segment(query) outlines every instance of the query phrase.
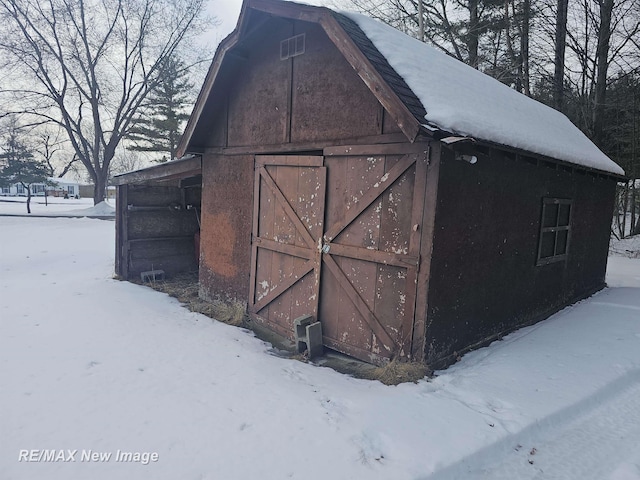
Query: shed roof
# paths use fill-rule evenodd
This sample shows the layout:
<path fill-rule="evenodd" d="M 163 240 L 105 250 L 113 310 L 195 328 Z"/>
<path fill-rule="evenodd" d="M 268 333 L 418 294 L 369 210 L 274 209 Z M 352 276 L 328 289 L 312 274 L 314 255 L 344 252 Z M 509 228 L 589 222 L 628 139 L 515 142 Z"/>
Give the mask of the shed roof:
<path fill-rule="evenodd" d="M 575 164 L 624 176 L 624 171 L 601 151 L 563 114 L 512 89 L 493 78 L 385 24 L 360 14 L 344 13 L 347 17 L 355 21 L 365 34 L 399 75 L 404 79 L 427 111 L 422 120 L 430 125 L 456 133 L 536 153 Z"/>
<path fill-rule="evenodd" d="M 136 183 L 142 183 L 157 180 L 168 180 L 176 178 L 184 178 L 201 174 L 202 169 L 201 158 L 197 156 L 193 156 L 189 155 L 179 159 L 155 165 L 134 171 L 128 172 L 114 176 L 113 181 L 114 185 L 120 185 Z"/>
<path fill-rule="evenodd" d="M 574 164 L 618 175 L 624 175 L 624 171 L 595 146 L 565 115 L 526 96 L 461 62 L 385 24 L 362 15 L 348 12 L 335 12 L 325 7 L 318 7 L 279 0 L 244 0 L 242 10 L 235 30 L 219 46 L 178 150 L 181 155 L 189 151 L 190 143 L 225 56 L 240 41 L 252 10 L 273 15 L 318 23 L 383 105 L 389 111 L 409 140 L 413 141 L 420 128 L 441 130 L 549 157 Z"/>

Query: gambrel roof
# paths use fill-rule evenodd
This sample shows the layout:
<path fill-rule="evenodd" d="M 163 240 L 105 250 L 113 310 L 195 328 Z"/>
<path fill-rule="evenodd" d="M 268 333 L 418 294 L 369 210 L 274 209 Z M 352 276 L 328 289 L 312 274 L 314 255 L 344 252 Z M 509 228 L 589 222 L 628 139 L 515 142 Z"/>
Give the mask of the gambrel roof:
<path fill-rule="evenodd" d="M 413 141 L 421 131 L 440 137 L 455 135 L 538 155 L 615 175 L 624 175 L 624 171 L 595 146 L 565 115 L 524 95 L 459 61 L 387 25 L 359 14 L 335 12 L 325 7 L 317 7 L 279 0 L 245 0 L 236 29 L 219 46 L 178 150 L 181 155 L 190 152 L 190 144 L 225 57 L 248 32 L 249 17 L 255 12 L 316 23 L 321 26 L 338 49 L 392 117 L 409 140 Z"/>

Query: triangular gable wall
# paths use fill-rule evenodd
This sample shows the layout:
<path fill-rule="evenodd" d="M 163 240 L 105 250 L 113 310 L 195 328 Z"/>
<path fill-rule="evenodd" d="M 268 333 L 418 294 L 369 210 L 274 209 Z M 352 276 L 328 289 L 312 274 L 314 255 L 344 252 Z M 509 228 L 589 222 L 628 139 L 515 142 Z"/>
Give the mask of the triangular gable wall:
<path fill-rule="evenodd" d="M 325 8 L 302 5 L 286 2 L 266 0 L 247 0 L 243 5 L 237 27 L 219 46 L 193 111 L 178 149 L 178 156 L 194 152 L 193 139 L 197 131 L 207 128 L 211 118 L 210 112 L 221 107 L 211 104 L 223 70 L 232 64 L 231 57 L 242 57 L 242 42 L 251 36 L 254 30 L 260 29 L 261 25 L 272 17 L 309 22 L 318 24 L 375 97 L 397 124 L 400 129 L 411 142 L 415 139 L 420 129 L 420 124 L 416 117 L 424 110 L 414 98 L 410 98 L 412 93 L 378 53 L 354 23 L 348 19 Z M 407 98 L 399 99 L 398 92 L 406 93 Z"/>

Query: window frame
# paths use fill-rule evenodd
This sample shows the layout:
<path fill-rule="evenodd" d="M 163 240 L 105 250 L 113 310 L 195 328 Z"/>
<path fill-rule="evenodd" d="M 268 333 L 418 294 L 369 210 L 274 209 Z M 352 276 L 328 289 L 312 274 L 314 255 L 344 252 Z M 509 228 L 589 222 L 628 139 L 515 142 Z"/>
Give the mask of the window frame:
<path fill-rule="evenodd" d="M 286 60 L 304 54 L 306 50 L 306 34 L 302 33 L 288 38 L 280 42 L 280 60 Z"/>
<path fill-rule="evenodd" d="M 569 252 L 571 236 L 573 211 L 573 200 L 564 198 L 543 197 L 540 220 L 540 225 L 536 265 L 540 266 L 567 260 Z M 555 222 L 554 226 L 545 226 L 545 218 L 548 205 L 558 205 Z M 543 240 L 546 233 L 548 238 L 549 233 L 553 233 L 553 254 L 549 256 L 543 257 Z M 565 244 L 563 253 L 557 253 L 558 239 L 558 233 L 567 231 Z M 566 224 L 560 222 L 560 205 L 569 205 L 568 218 Z"/>

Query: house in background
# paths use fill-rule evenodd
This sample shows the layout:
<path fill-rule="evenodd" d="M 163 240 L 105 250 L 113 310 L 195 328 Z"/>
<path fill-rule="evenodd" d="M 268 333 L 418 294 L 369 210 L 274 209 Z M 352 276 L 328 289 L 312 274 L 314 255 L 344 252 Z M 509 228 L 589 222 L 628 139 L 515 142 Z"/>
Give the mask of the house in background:
<path fill-rule="evenodd" d="M 324 346 L 379 365 L 393 359 L 427 362 L 433 369 L 449 364 L 461 354 L 516 329 L 545 318 L 561 308 L 603 288 L 616 181 L 625 173 L 599 150 L 564 116 L 518 93 L 475 70 L 391 28 L 363 16 L 276 0 L 245 0 L 236 29 L 219 46 L 178 150 L 183 159 L 115 177 L 118 186 L 116 271 L 127 279 L 154 267 L 173 273 L 198 267 L 201 296 L 245 303 L 252 322 L 293 340 L 295 319 L 308 314 L 321 324 Z"/>
<path fill-rule="evenodd" d="M 55 177 L 48 177 L 48 184 L 42 183 L 35 183 L 31 185 L 31 192 L 32 196 L 44 196 L 46 191 L 47 196 L 73 198 L 80 198 L 80 187 L 78 182 Z M 27 189 L 20 183 L 16 183 L 1 188 L 0 193 L 3 196 L 27 196 Z"/>

